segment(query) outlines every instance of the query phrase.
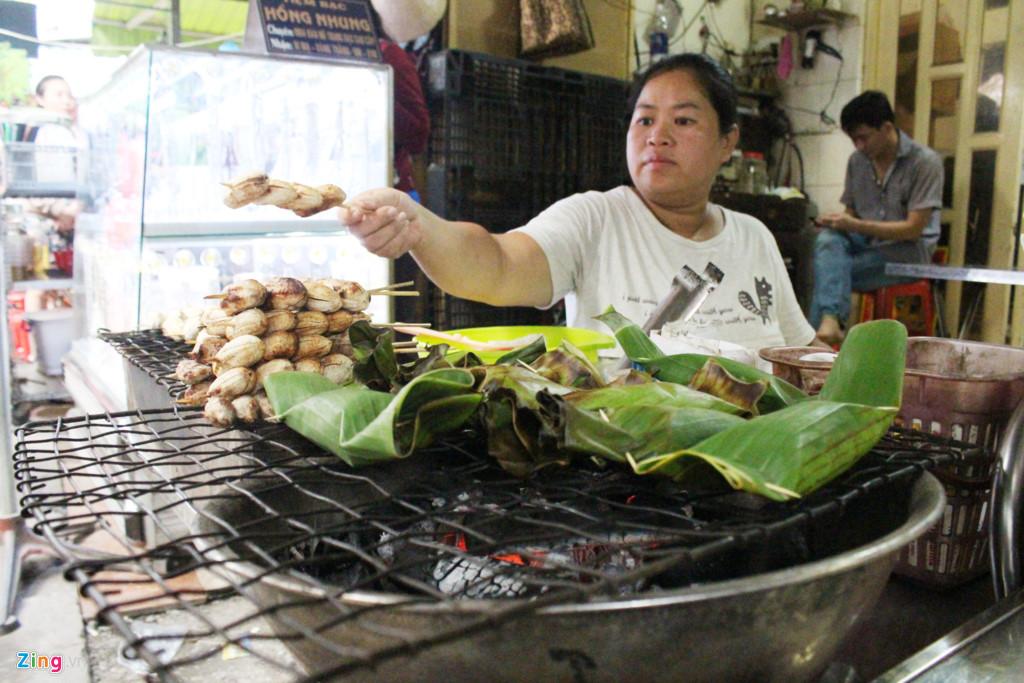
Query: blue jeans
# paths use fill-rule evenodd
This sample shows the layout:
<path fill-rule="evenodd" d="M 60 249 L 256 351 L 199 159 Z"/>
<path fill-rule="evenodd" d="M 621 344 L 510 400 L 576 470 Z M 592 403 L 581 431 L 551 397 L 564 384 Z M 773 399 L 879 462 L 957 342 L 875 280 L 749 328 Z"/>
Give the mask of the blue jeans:
<path fill-rule="evenodd" d="M 869 244 L 869 238 L 860 234 L 824 229 L 816 236 L 814 260 L 814 290 L 809 319 L 810 324 L 817 329 L 826 313 L 834 316 L 843 324 L 850 315 L 850 300 L 852 291 L 870 291 L 889 285 L 915 281 L 913 278 L 885 275 L 885 266 L 889 259 L 876 247 Z"/>

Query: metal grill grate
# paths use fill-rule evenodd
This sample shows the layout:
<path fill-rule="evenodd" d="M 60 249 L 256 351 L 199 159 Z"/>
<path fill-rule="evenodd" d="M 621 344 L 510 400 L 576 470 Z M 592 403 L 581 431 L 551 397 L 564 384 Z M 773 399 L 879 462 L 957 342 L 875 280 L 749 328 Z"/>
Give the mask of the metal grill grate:
<path fill-rule="evenodd" d="M 197 410 L 176 410 L 97 415 L 21 426 L 14 455 L 16 480 L 24 512 L 67 561 L 67 572 L 160 676 L 172 680 L 194 680 L 196 666 L 235 645 L 295 678 L 347 674 L 370 677 L 384 663 L 507 625 L 552 606 L 660 595 L 677 588 L 771 570 L 824 557 L 877 536 L 879 519 L 897 526 L 906 506 L 906 489 L 922 468 L 969 454 L 965 447 L 916 434 L 895 432 L 838 482 L 796 504 L 774 504 L 744 494 L 685 491 L 665 481 L 581 465 L 522 480 L 510 478 L 473 443 L 449 443 L 394 464 L 353 470 L 277 424 L 245 432 L 212 428 Z M 140 605 L 121 594 L 126 587 L 151 582 L 164 604 L 189 616 L 194 647 L 168 664 L 149 651 L 156 636 L 137 635 L 116 610 Z M 212 620 L 195 602 L 199 596 L 178 581 L 192 571 L 216 579 L 220 593 L 240 595 L 244 606 L 226 622 Z M 306 668 L 265 648 L 270 637 L 284 641 Z M 255 635 L 246 628 L 261 618 L 271 623 L 277 635 Z M 856 521 L 871 516 L 877 527 L 860 535 Z M 83 540 L 104 538 L 103 553 Z M 135 343 L 131 353 L 150 351 Z M 167 374 L 154 362 L 154 375 Z"/>
<path fill-rule="evenodd" d="M 166 388 L 171 396 L 176 398 L 186 390 L 187 386 L 174 378 L 174 372 L 179 361 L 187 357 L 190 345 L 165 336 L 157 329 L 115 333 L 101 328 L 97 335 L 112 346 L 131 363 L 143 371 L 159 385 Z"/>

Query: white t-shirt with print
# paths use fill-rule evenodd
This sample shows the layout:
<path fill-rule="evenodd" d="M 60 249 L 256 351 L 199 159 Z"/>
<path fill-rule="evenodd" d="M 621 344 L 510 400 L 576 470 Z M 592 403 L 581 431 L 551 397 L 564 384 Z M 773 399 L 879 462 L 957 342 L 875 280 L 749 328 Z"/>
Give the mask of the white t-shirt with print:
<path fill-rule="evenodd" d="M 751 216 L 724 209 L 724 230 L 708 241 L 693 241 L 666 229 L 631 188 L 621 186 L 608 191 L 577 194 L 559 201 L 518 230 L 532 237 L 546 254 L 554 287 L 551 305 L 565 297 L 568 325 L 609 332 L 603 324 L 593 319 L 610 305 L 637 324 L 642 324 L 669 290 L 675 275 L 685 264 L 700 274 L 711 261 L 725 274 L 721 282 L 687 324 L 684 333 L 698 337 L 728 341 L 754 349 L 777 345 L 806 345 L 814 338 L 814 331 L 802 313 L 774 238 L 763 224 Z"/>

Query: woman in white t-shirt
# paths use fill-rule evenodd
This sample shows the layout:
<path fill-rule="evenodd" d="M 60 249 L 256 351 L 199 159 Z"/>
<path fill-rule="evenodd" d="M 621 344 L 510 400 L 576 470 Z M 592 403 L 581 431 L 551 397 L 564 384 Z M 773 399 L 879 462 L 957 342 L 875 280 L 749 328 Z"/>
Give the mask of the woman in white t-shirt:
<path fill-rule="evenodd" d="M 524 227 L 506 234 L 493 234 L 473 223 L 444 220 L 391 189 L 370 190 L 351 199 L 340 211 L 340 219 L 370 252 L 392 259 L 410 251 L 430 279 L 452 295 L 496 305 L 545 307 L 566 298 L 568 325 L 601 328 L 592 318 L 611 304 L 639 324 L 671 288 L 672 278 L 684 264 L 701 273 L 709 261 L 725 272 L 722 282 L 687 325 L 687 333 L 735 342 L 754 348 L 779 344 L 802 345 L 812 343 L 814 332 L 800 311 L 776 244 L 766 227 L 752 217 L 723 209 L 709 201 L 710 189 L 720 166 L 729 159 L 738 139 L 736 92 L 730 77 L 714 60 L 699 54 L 683 54 L 661 60 L 635 79 L 629 100 L 632 116 L 626 140 L 631 186 L 574 195 L 556 203 Z"/>

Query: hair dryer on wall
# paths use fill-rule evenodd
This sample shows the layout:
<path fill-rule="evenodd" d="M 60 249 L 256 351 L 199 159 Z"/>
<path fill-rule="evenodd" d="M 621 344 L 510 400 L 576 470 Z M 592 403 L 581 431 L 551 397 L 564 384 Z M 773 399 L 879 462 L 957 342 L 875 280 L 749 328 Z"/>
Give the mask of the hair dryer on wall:
<path fill-rule="evenodd" d="M 841 61 L 843 60 L 841 53 L 835 48 L 822 42 L 822 34 L 820 30 L 813 29 L 807 31 L 804 37 L 804 42 L 801 63 L 801 67 L 805 69 L 810 69 L 814 67 L 816 53 L 822 52 L 831 56 Z"/>

